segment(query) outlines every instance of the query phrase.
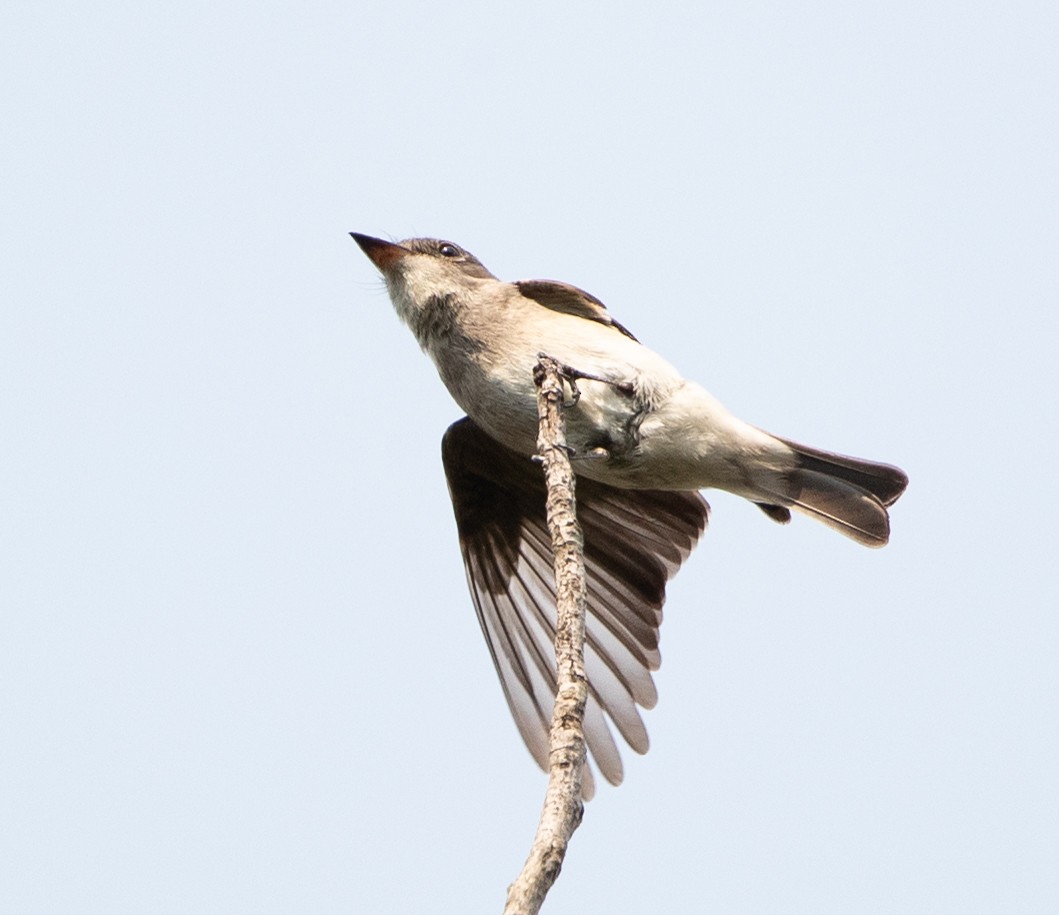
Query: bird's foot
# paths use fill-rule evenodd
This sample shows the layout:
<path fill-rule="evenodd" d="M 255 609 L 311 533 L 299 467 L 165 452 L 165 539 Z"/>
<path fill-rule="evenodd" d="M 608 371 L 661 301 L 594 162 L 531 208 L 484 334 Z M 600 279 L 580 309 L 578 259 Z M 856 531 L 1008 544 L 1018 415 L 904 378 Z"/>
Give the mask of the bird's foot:
<path fill-rule="evenodd" d="M 558 363 L 560 377 L 568 383 L 571 390 L 571 400 L 563 404 L 564 408 L 571 408 L 579 402 L 581 396 L 581 392 L 576 383 L 580 380 L 588 380 L 610 385 L 623 394 L 630 397 L 634 396 L 635 390 L 634 385 L 627 381 L 616 381 L 594 374 L 585 372 L 566 364 L 553 360 Z M 541 351 L 537 356 L 542 359 L 551 357 Z"/>
<path fill-rule="evenodd" d="M 611 455 L 608 449 L 601 447 L 594 447 L 582 453 L 567 445 L 563 445 L 562 448 L 571 462 L 590 462 L 605 461 L 610 459 Z M 535 454 L 530 457 L 536 463 L 543 463 L 544 458 L 539 454 Z"/>
<path fill-rule="evenodd" d="M 582 453 L 572 451 L 570 455 L 571 461 L 581 461 L 592 462 L 609 460 L 611 456 L 608 449 L 601 447 L 594 447 Z"/>
<path fill-rule="evenodd" d="M 557 446 L 565 452 L 568 459 L 572 461 L 579 459 L 575 449 L 568 445 L 563 444 Z M 538 453 L 531 455 L 531 460 L 536 463 L 541 464 L 544 462 L 544 458 L 541 454 Z"/>

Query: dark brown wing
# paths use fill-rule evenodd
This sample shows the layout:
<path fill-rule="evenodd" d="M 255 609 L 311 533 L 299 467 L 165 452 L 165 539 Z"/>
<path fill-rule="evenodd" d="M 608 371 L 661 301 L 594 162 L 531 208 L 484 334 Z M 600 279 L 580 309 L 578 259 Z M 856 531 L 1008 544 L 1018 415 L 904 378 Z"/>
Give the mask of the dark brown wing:
<path fill-rule="evenodd" d="M 555 594 L 550 539 L 546 528 L 544 479 L 541 469 L 528 458 L 502 447 L 466 418 L 449 427 L 442 444 L 443 459 L 454 508 L 471 595 L 506 698 L 522 738 L 540 767 L 547 769 L 548 736 L 555 689 L 554 656 Z M 698 493 L 619 490 L 579 476 L 576 486 L 577 515 L 583 528 L 588 591 L 585 659 L 589 686 L 585 731 L 590 754 L 605 778 L 615 785 L 623 779 L 622 763 L 607 718 L 636 752 L 646 752 L 649 740 L 637 707 L 651 708 L 658 698 L 650 672 L 659 667 L 658 635 L 667 581 L 690 553 L 707 525 L 708 506 Z M 586 769 L 586 798 L 593 792 L 590 772 Z"/>
<path fill-rule="evenodd" d="M 592 320 L 614 328 L 629 338 L 636 340 L 633 334 L 611 317 L 604 304 L 594 296 L 572 285 L 557 281 L 545 280 L 522 280 L 514 284 L 523 295 L 552 310 Z"/>

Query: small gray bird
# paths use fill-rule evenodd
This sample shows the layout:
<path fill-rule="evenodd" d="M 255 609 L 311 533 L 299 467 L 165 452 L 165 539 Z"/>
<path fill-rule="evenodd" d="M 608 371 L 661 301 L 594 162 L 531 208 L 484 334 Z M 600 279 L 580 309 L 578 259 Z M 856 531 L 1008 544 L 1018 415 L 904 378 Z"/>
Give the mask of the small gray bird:
<path fill-rule="evenodd" d="M 658 699 L 650 672 L 659 667 L 658 635 L 666 582 L 686 559 L 706 527 L 709 508 L 697 490 L 716 487 L 750 499 L 775 521 L 789 522 L 791 509 L 812 516 L 865 546 L 880 547 L 889 539 L 888 509 L 904 491 L 908 478 L 899 468 L 813 449 L 770 434 L 737 419 L 703 388 L 687 380 L 610 316 L 602 301 L 572 285 L 548 280 L 502 282 L 469 252 L 448 241 L 420 238 L 397 243 L 350 233 L 384 277 L 394 308 L 434 363 L 446 387 L 467 416 L 448 428 L 442 450 L 471 595 L 509 706 L 524 741 L 538 764 L 547 770 L 548 732 L 555 687 L 554 650 L 555 597 L 542 471 L 528 459 L 535 453 L 538 423 L 533 370 L 542 351 L 590 378 L 576 381 L 580 397 L 567 414 L 567 435 L 577 474 L 577 512 L 584 531 L 588 598 L 585 654 L 589 688 L 584 731 L 592 759 L 612 785 L 622 781 L 622 763 L 607 718 L 635 751 L 645 753 L 649 742 L 637 706 L 651 708 Z M 586 798 L 594 791 L 590 771 L 586 769 Z"/>

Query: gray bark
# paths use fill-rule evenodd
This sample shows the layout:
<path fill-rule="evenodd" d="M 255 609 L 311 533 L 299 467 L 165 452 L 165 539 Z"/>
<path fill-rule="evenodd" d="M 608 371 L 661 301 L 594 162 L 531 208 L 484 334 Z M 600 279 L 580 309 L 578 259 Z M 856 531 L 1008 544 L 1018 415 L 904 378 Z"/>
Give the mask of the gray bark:
<path fill-rule="evenodd" d="M 586 588 L 582 534 L 576 515 L 574 475 L 565 441 L 564 388 L 560 364 L 542 353 L 534 376 L 538 386 L 538 452 L 547 482 L 547 519 L 552 542 L 557 591 L 557 616 L 555 642 L 557 689 L 550 734 L 549 779 L 543 807 L 531 851 L 521 873 L 510 886 L 503 915 L 536 915 L 559 873 L 572 834 L 580 824 L 583 815 L 582 778 L 586 755 L 583 722 L 587 692 L 584 658 Z"/>

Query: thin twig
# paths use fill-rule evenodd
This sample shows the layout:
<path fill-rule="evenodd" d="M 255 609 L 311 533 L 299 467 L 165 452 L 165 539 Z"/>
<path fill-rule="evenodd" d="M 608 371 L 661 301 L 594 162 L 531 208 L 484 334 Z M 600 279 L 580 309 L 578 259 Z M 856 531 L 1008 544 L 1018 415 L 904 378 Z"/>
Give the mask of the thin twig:
<path fill-rule="evenodd" d="M 550 734 L 549 780 L 541 816 L 530 854 L 518 878 L 509 888 L 504 915 L 536 915 L 560 871 L 569 840 L 583 818 L 582 779 L 586 752 L 583 723 L 587 691 L 584 657 L 586 590 L 582 533 L 576 517 L 573 474 L 566 445 L 563 411 L 564 393 L 561 366 L 557 361 L 541 353 L 534 375 L 538 388 L 539 435 L 538 450 L 544 469 L 547 486 L 547 519 L 552 541 L 557 599 L 557 614 L 555 644 L 557 687 Z"/>

